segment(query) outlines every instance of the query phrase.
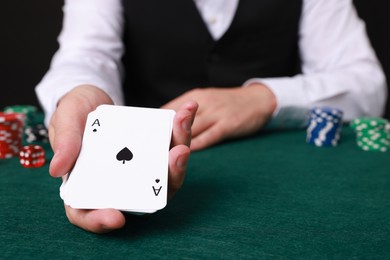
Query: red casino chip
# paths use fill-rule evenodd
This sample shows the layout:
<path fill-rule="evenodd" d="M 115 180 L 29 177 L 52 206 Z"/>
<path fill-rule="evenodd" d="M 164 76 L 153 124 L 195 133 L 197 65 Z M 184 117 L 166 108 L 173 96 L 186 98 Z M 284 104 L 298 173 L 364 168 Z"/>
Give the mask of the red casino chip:
<path fill-rule="evenodd" d="M 13 157 L 18 155 L 20 150 L 22 146 L 23 126 L 24 125 L 25 115 L 17 113 L 6 113 L 0 112 L 0 159 L 4 159 Z"/>

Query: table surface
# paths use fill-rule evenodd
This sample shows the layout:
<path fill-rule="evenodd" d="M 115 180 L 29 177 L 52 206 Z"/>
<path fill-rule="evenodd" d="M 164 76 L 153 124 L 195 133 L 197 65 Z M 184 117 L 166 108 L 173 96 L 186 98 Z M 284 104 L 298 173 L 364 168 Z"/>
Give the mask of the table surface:
<path fill-rule="evenodd" d="M 312 258 L 390 258 L 390 153 L 364 152 L 356 147 L 354 133 L 347 127 L 343 127 L 341 143 L 337 148 L 320 148 L 305 144 L 305 131 L 283 131 L 271 133 L 263 133 L 253 137 L 227 142 L 203 151 L 192 153 L 184 186 L 165 209 L 147 217 L 129 217 L 125 229 L 104 235 L 91 234 L 71 225 L 66 219 L 58 190 L 61 181 L 48 176 L 48 164 L 38 169 L 26 169 L 19 166 L 17 159 L 0 160 L 0 239 L 1 259 L 9 259 L 110 258 L 182 258 L 186 259 L 221 258 Z M 53 155 L 46 144 L 49 158 Z"/>

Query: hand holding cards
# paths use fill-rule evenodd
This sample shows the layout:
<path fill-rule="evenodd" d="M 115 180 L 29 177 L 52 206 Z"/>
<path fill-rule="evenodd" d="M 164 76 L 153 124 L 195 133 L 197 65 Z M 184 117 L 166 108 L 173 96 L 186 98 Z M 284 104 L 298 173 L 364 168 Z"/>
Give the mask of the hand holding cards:
<path fill-rule="evenodd" d="M 89 209 L 115 208 L 124 211 L 144 213 L 152 213 L 166 206 L 167 198 L 169 149 L 171 138 L 173 119 L 175 112 L 171 110 L 140 108 L 106 105 L 102 105 L 89 114 L 87 119 L 80 153 L 75 165 L 64 181 L 60 189 L 60 195 L 66 204 L 74 208 Z"/>

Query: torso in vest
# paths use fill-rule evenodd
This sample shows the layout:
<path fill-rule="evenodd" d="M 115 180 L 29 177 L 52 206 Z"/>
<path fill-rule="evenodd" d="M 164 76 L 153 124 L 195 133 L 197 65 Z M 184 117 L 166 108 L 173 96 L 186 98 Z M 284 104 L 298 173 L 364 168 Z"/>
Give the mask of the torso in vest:
<path fill-rule="evenodd" d="M 298 47 L 298 35 L 302 4 L 302 0 L 240 0 L 235 16 L 229 29 L 218 41 L 214 41 L 202 19 L 195 4 L 192 0 L 169 0 L 165 1 L 157 0 L 123 0 L 126 25 L 124 39 L 126 47 L 126 53 L 123 59 L 125 66 L 126 75 L 124 83 L 124 89 L 127 105 L 158 107 L 187 91 L 193 88 L 212 87 L 233 87 L 242 85 L 246 80 L 255 77 L 271 77 L 292 76 L 300 72 L 300 63 Z"/>

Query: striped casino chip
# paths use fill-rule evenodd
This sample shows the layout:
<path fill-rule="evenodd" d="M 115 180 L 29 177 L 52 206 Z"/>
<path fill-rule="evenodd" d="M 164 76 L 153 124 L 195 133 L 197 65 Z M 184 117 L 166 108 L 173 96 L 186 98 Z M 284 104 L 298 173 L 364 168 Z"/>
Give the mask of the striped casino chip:
<path fill-rule="evenodd" d="M 371 151 L 386 152 L 390 150 L 390 124 L 388 120 L 382 118 L 368 117 L 363 117 L 352 120 L 350 124 L 351 128 L 355 130 L 356 136 L 356 140 L 357 146 L 361 149 L 365 151 Z"/>
<path fill-rule="evenodd" d="M 340 138 L 340 133 L 342 125 L 342 120 L 343 112 L 337 108 L 327 107 L 316 107 L 311 110 L 309 121 L 309 125 L 307 129 L 307 136 L 306 141 L 310 144 L 321 147 L 332 147 L 337 146 Z"/>
<path fill-rule="evenodd" d="M 6 113 L 0 112 L 0 159 L 4 159 L 13 157 L 18 155 L 22 145 L 23 127 L 25 118 L 25 114 L 15 113 Z"/>

